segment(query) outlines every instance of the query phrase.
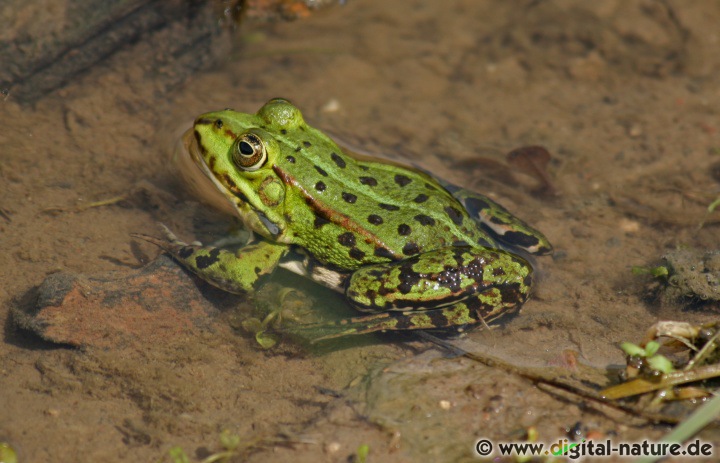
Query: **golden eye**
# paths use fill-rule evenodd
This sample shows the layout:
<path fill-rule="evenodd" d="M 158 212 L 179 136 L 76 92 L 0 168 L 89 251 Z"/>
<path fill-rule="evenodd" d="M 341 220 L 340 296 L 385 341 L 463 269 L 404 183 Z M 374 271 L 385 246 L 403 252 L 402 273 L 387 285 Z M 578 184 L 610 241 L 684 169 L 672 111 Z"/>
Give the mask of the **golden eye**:
<path fill-rule="evenodd" d="M 265 146 L 257 135 L 250 133 L 239 136 L 235 143 L 232 154 L 234 163 L 240 168 L 246 171 L 255 171 L 262 167 L 267 160 L 267 154 Z"/>

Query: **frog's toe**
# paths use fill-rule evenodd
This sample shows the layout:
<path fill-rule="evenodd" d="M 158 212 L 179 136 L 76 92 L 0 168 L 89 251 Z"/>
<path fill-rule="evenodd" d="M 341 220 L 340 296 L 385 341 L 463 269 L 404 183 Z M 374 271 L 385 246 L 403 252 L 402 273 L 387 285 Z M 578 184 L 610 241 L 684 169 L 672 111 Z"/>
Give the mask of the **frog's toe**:
<path fill-rule="evenodd" d="M 172 254 L 181 246 L 173 242 L 170 242 L 164 239 L 157 238 L 152 236 L 138 233 L 131 233 L 131 237 L 143 240 L 150 243 L 171 254 Z"/>
<path fill-rule="evenodd" d="M 162 231 L 168 241 L 174 244 L 180 245 L 182 246 L 186 246 L 187 244 L 178 238 L 167 226 L 162 223 L 158 222 L 158 225 Z"/>

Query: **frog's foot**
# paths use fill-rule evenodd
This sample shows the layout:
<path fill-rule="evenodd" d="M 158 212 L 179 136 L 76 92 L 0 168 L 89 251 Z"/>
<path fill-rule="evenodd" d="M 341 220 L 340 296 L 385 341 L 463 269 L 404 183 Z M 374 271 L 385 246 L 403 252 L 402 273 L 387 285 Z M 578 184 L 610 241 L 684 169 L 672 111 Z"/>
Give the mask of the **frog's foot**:
<path fill-rule="evenodd" d="M 499 242 L 508 246 L 521 249 L 533 255 L 546 255 L 553 253 L 553 247 L 546 237 L 539 231 L 533 228 L 522 220 L 515 216 L 504 207 L 491 199 L 478 193 L 458 187 L 448 182 L 439 182 L 463 205 L 468 213 L 479 225 L 483 229 Z"/>
<path fill-rule="evenodd" d="M 353 335 L 358 335 L 378 332 L 404 330 L 452 330 L 456 333 L 462 332 L 468 327 L 478 325 L 488 325 L 502 316 L 509 314 L 514 310 L 499 310 L 495 307 L 483 304 L 479 296 L 451 306 L 421 311 L 387 312 L 350 318 L 331 323 L 304 325 L 296 325 L 290 332 L 310 340 L 311 343 Z M 513 306 L 516 310 L 520 306 Z"/>
<path fill-rule="evenodd" d="M 235 252 L 212 246 L 203 246 L 198 243 L 188 244 L 178 239 L 168 228 L 161 224 L 166 240 L 142 234 L 132 234 L 131 236 L 147 241 L 159 247 L 184 266 L 212 285 L 229 292 L 238 294 L 251 292 L 255 283 L 261 277 L 272 273 L 281 257 L 287 252 L 287 246 L 260 240 L 253 244 L 246 246 Z"/>
<path fill-rule="evenodd" d="M 278 342 L 280 333 L 287 332 L 292 332 L 292 327 L 305 323 L 314 323 L 315 321 L 312 298 L 303 292 L 294 288 L 287 288 L 281 287 L 275 283 L 269 283 L 258 290 L 254 299 L 255 305 L 252 317 L 245 319 L 241 324 L 244 330 L 254 335 L 257 342 L 262 348 L 267 349 L 272 347 Z"/>

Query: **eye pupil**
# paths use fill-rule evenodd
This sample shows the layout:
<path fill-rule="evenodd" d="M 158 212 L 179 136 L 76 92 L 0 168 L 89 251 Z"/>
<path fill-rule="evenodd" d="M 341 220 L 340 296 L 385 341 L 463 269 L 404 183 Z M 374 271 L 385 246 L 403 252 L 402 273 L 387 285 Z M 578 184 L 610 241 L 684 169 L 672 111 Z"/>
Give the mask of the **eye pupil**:
<path fill-rule="evenodd" d="M 232 155 L 233 161 L 237 167 L 245 171 L 253 172 L 259 169 L 264 165 L 268 158 L 266 149 L 262 140 L 254 134 L 250 133 L 240 135 L 236 140 L 236 143 L 233 148 Z"/>
<path fill-rule="evenodd" d="M 223 126 L 223 121 L 219 119 L 218 118 L 215 122 L 215 126 L 217 129 L 221 129 Z"/>
<path fill-rule="evenodd" d="M 254 153 L 254 149 L 252 145 L 251 145 L 245 141 L 241 141 L 239 144 L 239 149 L 242 155 L 251 155 Z"/>

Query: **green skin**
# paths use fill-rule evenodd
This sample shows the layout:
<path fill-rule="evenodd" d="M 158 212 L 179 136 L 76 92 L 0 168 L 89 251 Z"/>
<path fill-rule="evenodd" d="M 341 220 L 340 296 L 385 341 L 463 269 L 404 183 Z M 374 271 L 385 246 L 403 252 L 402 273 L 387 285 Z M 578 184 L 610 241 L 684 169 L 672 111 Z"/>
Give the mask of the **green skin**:
<path fill-rule="evenodd" d="M 227 110 L 200 115 L 194 123 L 194 139 L 190 151 L 201 168 L 232 203 L 247 228 L 253 232 L 256 240 L 236 252 L 217 248 L 185 244 L 168 232 L 168 241 L 137 235 L 162 247 L 186 267 L 215 286 L 234 293 L 251 293 L 258 280 L 281 266 L 343 293 L 352 306 L 369 314 L 337 323 L 323 338 L 385 330 L 457 328 L 490 321 L 515 310 L 530 296 L 532 266 L 516 253 L 549 254 L 553 249 L 545 237 L 489 198 L 447 184 L 419 171 L 383 162 L 358 160 L 344 153 L 330 138 L 306 124 L 299 110 L 285 99 L 272 99 L 254 115 Z"/>

